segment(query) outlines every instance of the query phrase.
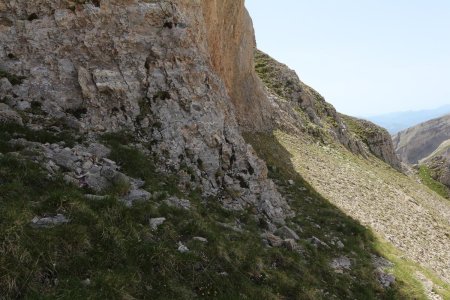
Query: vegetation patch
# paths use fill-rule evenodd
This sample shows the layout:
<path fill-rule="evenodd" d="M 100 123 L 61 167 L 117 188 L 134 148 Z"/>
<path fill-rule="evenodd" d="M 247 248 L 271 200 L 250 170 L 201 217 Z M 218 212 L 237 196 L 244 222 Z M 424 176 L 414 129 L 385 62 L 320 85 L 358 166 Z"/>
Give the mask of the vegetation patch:
<path fill-rule="evenodd" d="M 419 168 L 419 176 L 421 180 L 422 183 L 441 196 L 449 200 L 450 196 L 449 189 L 443 184 L 436 180 L 432 178 L 432 171 L 425 165 L 420 165 Z"/>
<path fill-rule="evenodd" d="M 300 175 L 291 163 L 292 156 L 278 140 L 277 136 L 266 134 L 255 134 L 245 134 L 245 138 L 254 148 L 260 157 L 268 163 L 270 177 L 281 187 L 282 194 L 290 201 L 290 205 L 298 212 L 297 216 L 291 221 L 302 228 L 301 237 L 305 239 L 314 236 L 328 243 L 331 239 L 336 237 L 344 243 L 345 248 L 340 250 L 334 247 L 324 250 L 314 249 L 306 243 L 304 245 L 309 266 L 307 270 L 309 275 L 306 279 L 321 278 L 327 287 L 340 290 L 337 299 L 426 299 L 421 285 L 415 278 L 406 276 L 396 270 L 403 267 L 395 262 L 393 269 L 387 271 L 395 274 L 397 278 L 394 286 L 385 290 L 379 287 L 372 262 L 371 254 L 390 257 L 380 246 L 380 239 L 374 236 L 370 230 L 362 226 L 356 221 L 345 214 L 315 191 Z M 329 267 L 325 264 L 333 258 L 342 255 L 349 256 L 354 263 L 348 276 L 329 272 Z M 304 279 L 303 283 L 312 288 L 315 283 Z M 295 180 L 293 185 L 287 184 L 288 180 Z M 317 296 L 305 299 L 319 299 Z"/>
<path fill-rule="evenodd" d="M 3 153 L 20 150 L 15 147 L 11 146 L 8 142 L 12 139 L 24 138 L 29 141 L 43 143 L 55 143 L 64 142 L 66 146 L 71 147 L 81 140 L 79 140 L 69 131 L 59 131 L 57 132 L 43 129 L 41 130 L 32 130 L 26 126 L 10 123 L 2 123 L 0 126 L 0 152 Z"/>
<path fill-rule="evenodd" d="M 10 73 L 4 70 L 0 69 L 0 79 L 3 78 L 7 78 L 9 82 L 13 85 L 18 85 L 22 84 L 23 80 L 27 78 L 23 76 L 18 76 Z"/>

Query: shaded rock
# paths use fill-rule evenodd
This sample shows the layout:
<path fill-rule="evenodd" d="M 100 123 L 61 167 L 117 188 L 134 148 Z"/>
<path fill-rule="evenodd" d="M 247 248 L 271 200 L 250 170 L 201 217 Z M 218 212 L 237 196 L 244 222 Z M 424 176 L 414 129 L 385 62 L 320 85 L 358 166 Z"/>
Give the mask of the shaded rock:
<path fill-rule="evenodd" d="M 293 230 L 286 226 L 284 226 L 280 228 L 276 231 L 276 234 L 280 236 L 285 239 L 290 239 L 299 240 L 299 237 Z"/>
<path fill-rule="evenodd" d="M 387 272 L 386 272 L 385 268 L 391 268 L 394 264 L 385 258 L 374 255 L 372 255 L 372 263 L 376 269 L 375 272 L 377 279 L 381 285 L 385 288 L 389 288 L 392 284 L 394 284 L 396 279 L 394 275 Z"/>
<path fill-rule="evenodd" d="M 83 286 L 84 286 L 86 287 L 91 285 L 91 281 L 90 278 L 87 278 L 81 282 Z"/>
<path fill-rule="evenodd" d="M 191 206 L 190 201 L 185 199 L 180 199 L 176 197 L 171 197 L 167 199 L 163 202 L 170 206 L 182 209 L 189 210 Z"/>
<path fill-rule="evenodd" d="M 349 258 L 345 256 L 341 256 L 341 257 L 336 258 L 330 263 L 330 267 L 337 273 L 343 273 L 345 269 L 346 270 L 351 270 L 351 262 Z"/>
<path fill-rule="evenodd" d="M 121 199 L 127 202 L 131 202 L 132 203 L 136 201 L 146 201 L 150 200 L 152 194 L 147 191 L 142 189 L 134 189 L 136 190 L 132 190 L 124 197 Z"/>
<path fill-rule="evenodd" d="M 308 239 L 308 240 L 313 246 L 317 248 L 321 246 L 326 248 L 330 248 L 329 245 L 322 241 L 318 238 L 314 236 L 313 237 Z"/>
<path fill-rule="evenodd" d="M 70 220 L 65 217 L 65 216 L 61 214 L 57 214 L 56 216 L 52 217 L 34 217 L 31 222 L 31 226 L 37 228 L 48 228 L 64 224 L 69 223 Z"/>
<path fill-rule="evenodd" d="M 377 270 L 376 273 L 377 278 L 379 282 L 384 288 L 388 288 L 395 283 L 396 279 L 397 278 L 393 275 L 380 270 Z"/>
<path fill-rule="evenodd" d="M 85 197 L 86 199 L 96 201 L 106 200 L 108 197 L 109 196 L 94 195 L 90 194 L 86 194 Z"/>
<path fill-rule="evenodd" d="M 278 236 L 275 235 L 271 233 L 265 233 L 261 235 L 264 240 L 266 240 L 269 245 L 273 247 L 281 247 L 283 244 L 283 239 Z"/>
<path fill-rule="evenodd" d="M 98 193 L 108 189 L 111 185 L 110 181 L 98 173 L 88 173 L 83 179 L 83 183 L 94 191 Z"/>
<path fill-rule="evenodd" d="M 166 218 L 162 217 L 158 217 L 160 218 L 151 218 L 149 221 L 150 228 L 153 230 L 155 230 L 166 221 Z"/>
<path fill-rule="evenodd" d="M 209 241 L 205 238 L 201 237 L 192 237 L 194 238 L 192 239 L 200 242 L 206 243 Z"/>
<path fill-rule="evenodd" d="M 110 149 L 102 144 L 98 143 L 92 143 L 88 145 L 87 151 L 90 153 L 95 156 L 96 159 L 99 160 L 104 158 L 110 155 L 111 151 Z"/>
<path fill-rule="evenodd" d="M 18 113 L 10 108 L 9 106 L 3 103 L 0 103 L 0 124 L 3 123 L 12 123 L 16 124 L 23 125 L 23 123 L 22 119 Z"/>
<path fill-rule="evenodd" d="M 289 250 L 299 252 L 301 251 L 301 247 L 297 244 L 296 240 L 292 239 L 285 239 L 283 242 L 283 247 L 287 248 Z"/>
<path fill-rule="evenodd" d="M 73 152 L 70 148 L 65 148 L 60 151 L 61 152 L 54 153 L 53 160 L 57 165 L 65 168 L 71 171 L 74 167 L 74 163 L 79 159 Z"/>
<path fill-rule="evenodd" d="M 339 240 L 336 242 L 336 245 L 338 249 L 342 249 L 346 246 Z"/>
<path fill-rule="evenodd" d="M 181 253 L 185 253 L 189 252 L 189 250 L 187 246 L 185 246 L 182 242 L 178 242 L 178 251 Z"/>

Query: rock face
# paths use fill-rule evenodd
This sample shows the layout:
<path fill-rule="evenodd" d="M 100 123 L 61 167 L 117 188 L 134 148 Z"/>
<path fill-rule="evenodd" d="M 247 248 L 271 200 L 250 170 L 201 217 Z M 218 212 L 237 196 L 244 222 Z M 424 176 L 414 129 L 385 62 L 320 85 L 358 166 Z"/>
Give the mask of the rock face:
<path fill-rule="evenodd" d="M 396 151 L 402 161 L 412 164 L 417 164 L 421 160 L 433 153 L 442 143 L 450 138 L 450 115 L 446 115 L 446 116 L 425 122 L 396 134 L 393 139 Z"/>
<path fill-rule="evenodd" d="M 211 55 L 212 64 L 214 68 L 224 81 L 236 110 L 238 120 L 241 126 L 248 130 L 257 130 L 270 129 L 272 125 L 272 110 L 260 80 L 254 70 L 254 50 L 256 46 L 252 21 L 247 11 L 244 6 L 244 0 L 227 1 L 219 0 L 203 0 L 203 11 L 208 37 L 208 44 Z"/>
<path fill-rule="evenodd" d="M 229 209 L 242 209 L 248 206 L 255 206 L 258 212 L 274 222 L 283 223 L 284 218 L 291 214 L 287 204 L 267 177 L 267 167 L 244 141 L 239 132 L 238 121 L 246 128 L 262 129 L 269 113 L 267 100 L 253 71 L 252 55 L 254 40 L 251 22 L 242 1 L 229 0 L 217 1 L 202 1 L 180 0 L 175 1 L 105 0 L 90 2 L 14 0 L 0 3 L 0 69 L 10 75 L 2 79 L 0 94 L 11 107 L 26 106 L 39 106 L 44 112 L 70 127 L 86 133 L 126 130 L 133 131 L 152 146 L 151 151 L 159 158 L 162 170 L 179 171 L 184 167 L 193 170 L 196 185 L 202 188 L 205 196 L 217 196 Z M 21 78 L 7 84 L 5 78 Z"/>
<path fill-rule="evenodd" d="M 389 164 L 393 167 L 398 170 L 402 169 L 400 161 L 395 152 L 392 139 L 390 135 L 386 129 L 380 127 L 369 121 L 348 116 L 341 115 L 350 131 L 367 146 L 369 151 L 377 157 Z"/>

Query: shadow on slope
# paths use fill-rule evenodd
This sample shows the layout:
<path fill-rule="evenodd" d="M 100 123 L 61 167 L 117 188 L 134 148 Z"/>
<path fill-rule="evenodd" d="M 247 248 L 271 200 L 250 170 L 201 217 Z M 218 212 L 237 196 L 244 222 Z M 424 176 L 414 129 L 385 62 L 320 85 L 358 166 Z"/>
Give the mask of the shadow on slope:
<path fill-rule="evenodd" d="M 373 264 L 373 255 L 382 256 L 386 254 L 391 254 L 395 251 L 386 243 L 381 241 L 368 229 L 355 220 L 345 214 L 314 190 L 295 169 L 291 161 L 292 155 L 279 142 L 273 134 L 252 134 L 243 135 L 247 142 L 251 144 L 259 156 L 266 161 L 269 169 L 269 175 L 277 184 L 280 188 L 280 192 L 288 199 L 290 205 L 296 212 L 296 217 L 290 221 L 303 228 L 300 235 L 303 240 L 314 236 L 319 238 L 331 247 L 307 248 L 307 260 L 316 265 L 310 274 L 314 274 L 315 280 L 319 280 L 326 284 L 339 299 L 349 298 L 358 299 L 426 299 L 420 284 L 411 272 L 410 267 L 396 260 L 394 270 L 388 270 L 397 276 L 396 282 L 391 288 L 385 289 L 381 288 L 378 282 L 376 269 Z M 352 263 L 351 270 L 342 274 L 330 272 L 326 262 L 330 262 L 334 257 L 348 256 Z M 346 245 L 342 250 L 330 244 L 338 239 Z M 293 180 L 294 184 L 289 184 L 288 180 Z M 392 254 L 389 259 L 396 258 Z M 315 268 L 320 266 L 320 270 Z"/>

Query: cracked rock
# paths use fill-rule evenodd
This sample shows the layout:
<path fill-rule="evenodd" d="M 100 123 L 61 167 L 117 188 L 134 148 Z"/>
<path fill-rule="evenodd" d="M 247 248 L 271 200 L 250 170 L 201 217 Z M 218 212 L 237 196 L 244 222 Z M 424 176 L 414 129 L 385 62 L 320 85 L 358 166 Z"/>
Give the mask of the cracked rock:
<path fill-rule="evenodd" d="M 162 217 L 158 217 L 160 218 L 152 218 L 149 220 L 149 224 L 152 230 L 155 230 L 166 221 L 166 218 Z"/>
<path fill-rule="evenodd" d="M 60 225 L 64 224 L 69 223 L 70 220 L 65 217 L 65 216 L 61 214 L 57 214 L 56 216 L 52 217 L 34 217 L 31 222 L 31 226 L 37 228 L 49 228 Z"/>

